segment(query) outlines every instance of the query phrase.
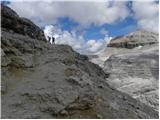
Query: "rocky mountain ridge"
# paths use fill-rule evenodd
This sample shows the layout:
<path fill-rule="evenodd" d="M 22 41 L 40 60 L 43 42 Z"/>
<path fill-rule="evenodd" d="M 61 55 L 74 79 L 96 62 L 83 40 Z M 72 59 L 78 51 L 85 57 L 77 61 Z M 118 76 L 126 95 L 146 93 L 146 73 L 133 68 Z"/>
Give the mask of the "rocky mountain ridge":
<path fill-rule="evenodd" d="M 2 100 L 1 99 L 2 105 L 2 118 L 158 118 L 158 114 L 155 110 L 124 93 L 120 92 L 109 86 L 106 81 L 109 76 L 97 65 L 89 62 L 88 57 L 75 52 L 71 47 L 64 45 L 52 45 L 42 40 L 43 36 L 38 36 L 32 37 L 32 35 L 20 33 L 16 31 L 12 32 L 10 31 L 13 30 L 18 29 L 17 26 L 20 26 L 20 28 L 24 29 L 25 25 L 18 22 L 14 23 L 18 25 L 10 27 L 10 21 L 13 22 L 12 18 L 9 17 L 5 18 L 6 14 L 12 14 L 14 17 L 23 21 L 24 19 L 19 18 L 11 9 L 2 5 L 2 9 L 8 12 L 2 12 L 2 16 L 4 19 L 1 23 L 6 25 L 4 27 L 2 24 L 2 34 L 1 38 L 2 44 L 1 49 L 2 65 L 1 63 L 2 77 L 2 82 L 1 86 Z M 32 31 L 32 26 L 26 28 Z M 35 31 L 41 30 L 38 27 Z"/>
<path fill-rule="evenodd" d="M 30 20 L 25 18 L 21 18 L 17 13 L 8 7 L 3 5 L 1 5 L 1 15 L 2 13 L 1 20 L 2 24 L 3 22 L 2 27 L 2 29 L 6 29 L 8 33 L 9 32 L 13 32 L 18 33 L 23 35 L 28 36 L 34 39 L 43 40 L 45 41 L 45 39 L 43 31 L 31 21 Z"/>
<path fill-rule="evenodd" d="M 158 94 L 159 88 L 158 84 L 159 82 L 159 59 L 158 34 L 155 33 L 142 30 L 138 30 L 125 36 L 119 37 L 117 37 L 111 40 L 106 49 L 97 55 L 99 57 L 91 58 L 90 60 L 95 63 L 102 67 L 106 73 L 110 75 L 106 82 L 110 84 L 110 85 L 118 90 L 119 90 L 128 94 L 134 98 L 152 107 L 156 110 L 158 111 L 159 107 L 159 92 Z"/>
<path fill-rule="evenodd" d="M 152 107 L 156 110 L 158 111 L 159 107 L 159 84 L 158 86 L 159 80 L 159 53 L 158 46 L 150 46 L 150 48 L 149 49 L 138 52 L 120 53 L 122 54 L 113 55 L 106 60 L 104 64 L 104 68 L 103 68 L 106 73 L 110 74 L 110 76 L 107 81 L 111 86 L 119 90 L 128 94 L 146 104 Z"/>
<path fill-rule="evenodd" d="M 158 34 L 156 33 L 150 32 L 143 30 L 137 30 L 137 31 L 127 34 L 129 35 L 123 36 L 119 36 L 112 39 L 107 46 L 109 47 L 124 48 L 132 49 L 136 47 L 140 47 L 148 45 L 157 44 L 158 42 Z"/>

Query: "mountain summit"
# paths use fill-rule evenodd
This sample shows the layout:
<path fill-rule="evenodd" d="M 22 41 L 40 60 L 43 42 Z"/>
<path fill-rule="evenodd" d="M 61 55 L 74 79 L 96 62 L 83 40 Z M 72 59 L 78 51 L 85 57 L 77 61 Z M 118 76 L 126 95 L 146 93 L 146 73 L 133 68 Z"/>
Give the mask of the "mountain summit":
<path fill-rule="evenodd" d="M 110 47 L 125 48 L 131 49 L 136 47 L 150 45 L 159 43 L 158 42 L 158 34 L 156 33 L 150 32 L 143 30 L 138 30 L 136 31 L 131 33 L 125 36 L 120 36 L 116 37 L 110 41 L 108 45 L 106 46 Z"/>

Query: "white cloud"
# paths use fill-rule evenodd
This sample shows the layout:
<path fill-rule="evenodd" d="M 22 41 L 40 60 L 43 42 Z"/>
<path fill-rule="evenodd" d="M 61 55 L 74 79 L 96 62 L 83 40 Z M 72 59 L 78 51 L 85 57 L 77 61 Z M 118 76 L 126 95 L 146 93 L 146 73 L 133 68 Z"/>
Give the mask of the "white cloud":
<path fill-rule="evenodd" d="M 105 41 L 103 41 L 90 40 L 86 43 L 88 47 L 88 49 L 87 50 L 93 53 L 97 52 L 102 49 L 103 46 L 104 48 L 103 42 Z"/>
<path fill-rule="evenodd" d="M 106 43 L 107 45 L 113 37 L 112 37 L 107 34 L 106 34 L 104 38 L 104 40 Z"/>
<path fill-rule="evenodd" d="M 22 2 L 10 2 L 12 3 L 8 5 L 13 9 L 21 16 L 26 17 L 33 20 L 37 23 L 40 24 L 44 25 L 44 23 L 50 24 L 54 22 L 56 22 L 57 18 L 62 17 L 68 17 L 73 20 L 79 23 L 81 25 L 79 26 L 86 27 L 90 25 L 90 24 L 101 25 L 105 24 L 106 23 L 110 24 L 116 22 L 116 21 L 125 19 L 129 14 L 128 9 L 126 6 L 126 3 L 128 3 L 123 1 L 119 2 L 110 1 L 102 2 L 60 2 L 48 1 L 44 2 L 40 1 L 28 2 L 20 1 Z"/>
<path fill-rule="evenodd" d="M 17 12 L 20 16 L 28 18 L 34 21 L 37 25 L 44 26 L 48 24 L 52 24 L 56 23 L 58 18 L 63 17 L 68 17 L 76 22 L 78 22 L 82 28 L 87 27 L 92 24 L 98 25 L 109 24 L 117 23 L 117 21 L 123 20 L 128 16 L 130 15 L 130 10 L 127 6 L 128 1 L 115 1 L 97 2 L 93 1 L 87 2 L 81 1 L 75 2 L 71 1 L 65 2 L 58 2 L 50 0 L 43 1 L 35 0 L 32 2 L 28 2 L 25 0 L 20 0 L 17 2 L 13 1 L 8 5 Z M 147 0 L 145 1 L 132 1 L 132 9 L 134 13 L 133 17 L 137 20 L 138 27 L 148 30 L 156 32 L 158 31 L 158 7 L 159 5 L 152 0 Z"/>
<path fill-rule="evenodd" d="M 158 18 L 159 10 L 159 6 L 155 1 L 151 0 L 152 1 L 136 1 L 132 2 L 132 7 L 134 14 L 135 19 L 137 19 L 137 22 L 139 27 L 144 29 L 147 30 L 151 31 L 158 32 Z"/>
<path fill-rule="evenodd" d="M 104 39 L 100 39 L 96 41 L 97 40 L 87 40 L 89 41 L 84 40 L 83 36 L 81 35 L 77 36 L 75 32 L 75 31 L 70 32 L 66 31 L 62 31 L 61 29 L 51 25 L 45 27 L 44 32 L 46 36 L 55 36 L 55 35 L 59 36 L 55 41 L 56 44 L 66 44 L 72 46 L 72 48 L 78 52 L 82 53 L 83 54 L 95 54 L 106 47 L 107 43 L 107 41 L 111 39 L 111 37 L 107 37 L 109 36 L 107 34 L 106 37 Z"/>

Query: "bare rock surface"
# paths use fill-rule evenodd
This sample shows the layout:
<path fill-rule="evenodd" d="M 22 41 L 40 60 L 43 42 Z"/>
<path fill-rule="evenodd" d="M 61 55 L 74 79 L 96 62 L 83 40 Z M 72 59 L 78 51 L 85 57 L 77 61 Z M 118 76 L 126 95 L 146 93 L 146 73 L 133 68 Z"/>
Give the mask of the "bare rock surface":
<path fill-rule="evenodd" d="M 21 34 L 16 32 L 8 32 L 9 28 L 3 28 L 2 31 L 2 38 L 1 36 L 2 44 L 1 48 L 2 54 L 1 53 L 2 59 L 2 78 L 1 91 L 2 95 L 1 99 L 2 105 L 1 109 L 2 113 L 2 118 L 71 118 L 158 118 L 158 112 L 152 108 L 146 105 L 124 93 L 120 92 L 116 90 L 107 83 L 108 76 L 99 66 L 89 62 L 88 58 L 73 51 L 71 47 L 64 45 L 50 45 L 50 44 L 38 39 L 34 39 L 30 36 Z M 9 10 L 9 8 L 5 8 L 4 10 Z M 6 12 L 2 12 L 2 15 Z"/>
<path fill-rule="evenodd" d="M 158 34 L 156 33 L 150 32 L 143 30 L 138 30 L 125 36 L 119 36 L 112 39 L 108 45 L 108 47 L 124 48 L 132 49 L 133 48 L 141 46 L 156 44 L 158 43 Z"/>
<path fill-rule="evenodd" d="M 159 92 L 158 94 L 159 89 L 158 85 L 159 81 L 159 57 L 158 38 L 158 34 L 142 30 L 138 30 L 138 31 L 129 34 L 125 36 L 119 37 L 117 37 L 110 41 L 107 48 L 106 49 L 102 51 L 97 55 L 98 57 L 89 60 L 97 64 L 103 68 L 105 72 L 109 74 L 109 78 L 107 79 L 107 83 L 111 86 L 119 90 L 128 94 L 134 98 L 152 107 L 157 111 L 158 111 L 159 105 Z"/>
<path fill-rule="evenodd" d="M 98 65 L 102 68 L 104 67 L 104 62 L 112 55 L 126 52 L 131 51 L 130 49 L 122 48 L 108 47 L 106 48 L 98 53 L 97 53 L 95 57 L 89 57 L 89 60 L 94 63 Z"/>
<path fill-rule="evenodd" d="M 25 18 L 21 18 L 17 13 L 8 7 L 3 5 L 1 5 L 1 15 L 2 13 L 1 20 L 2 24 L 3 22 L 2 27 L 4 28 L 9 32 L 13 32 L 18 33 L 24 35 L 26 35 L 32 38 L 41 40 L 45 40 L 44 34 L 42 30 L 31 21 L 30 20 Z"/>
<path fill-rule="evenodd" d="M 159 92 L 158 94 L 159 88 L 159 84 L 158 86 L 159 80 L 159 58 L 158 45 L 156 48 L 155 46 L 147 49 L 138 53 L 137 52 L 129 53 L 125 53 L 111 56 L 110 58 L 106 60 L 104 66 L 104 70 L 105 72 L 110 74 L 110 76 L 108 80 L 107 78 L 108 83 L 113 87 L 119 90 L 128 94 L 144 103 L 152 107 L 156 110 L 158 111 L 159 107 Z"/>
<path fill-rule="evenodd" d="M 156 46 L 157 46 L 159 41 L 158 38 L 159 35 L 156 33 L 150 32 L 143 30 L 137 30 L 137 31 L 130 33 L 127 35 L 123 36 L 119 36 L 114 38 L 108 43 L 106 48 L 98 53 L 97 53 L 95 57 L 90 57 L 90 61 L 94 63 L 99 65 L 99 66 L 103 68 L 104 66 L 104 62 L 112 55 L 124 53 L 136 52 L 138 53 L 142 51 L 142 50 L 146 50 L 151 47 Z"/>

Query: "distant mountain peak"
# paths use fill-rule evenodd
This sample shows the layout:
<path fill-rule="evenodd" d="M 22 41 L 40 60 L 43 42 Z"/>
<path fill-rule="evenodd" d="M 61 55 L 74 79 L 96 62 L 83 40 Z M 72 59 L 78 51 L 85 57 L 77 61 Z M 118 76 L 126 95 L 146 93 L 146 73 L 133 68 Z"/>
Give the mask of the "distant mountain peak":
<path fill-rule="evenodd" d="M 158 34 L 151 32 L 149 32 L 141 29 L 139 30 L 138 30 L 134 32 L 128 34 L 124 36 L 120 36 L 116 37 L 110 41 L 108 45 L 106 46 L 110 47 L 125 48 L 131 49 L 139 46 L 143 46 L 153 44 L 157 44 L 158 42 Z"/>

